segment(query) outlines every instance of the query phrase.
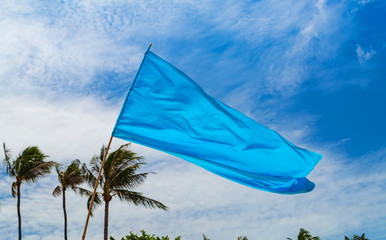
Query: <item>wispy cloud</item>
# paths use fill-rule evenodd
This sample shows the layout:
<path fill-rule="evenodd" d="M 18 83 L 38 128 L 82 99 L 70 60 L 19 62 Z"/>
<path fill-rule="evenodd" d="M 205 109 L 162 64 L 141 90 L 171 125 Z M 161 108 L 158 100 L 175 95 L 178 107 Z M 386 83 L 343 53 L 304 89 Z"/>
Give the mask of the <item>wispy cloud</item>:
<path fill-rule="evenodd" d="M 357 1 L 360 5 L 364 5 L 369 3 L 373 0 L 357 0 Z"/>
<path fill-rule="evenodd" d="M 20 97 L 4 95 L 0 105 L 1 142 L 6 142 L 8 146 L 14 150 L 15 155 L 23 148 L 30 145 L 39 145 L 43 151 L 48 153 L 54 161 L 70 161 L 76 158 L 90 157 L 90 150 L 97 148 L 107 141 L 115 121 L 115 117 L 119 112 L 119 105 L 112 108 L 100 108 L 100 104 L 97 100 L 88 98 L 76 99 L 64 98 L 56 97 L 49 100 L 26 96 Z"/>
<path fill-rule="evenodd" d="M 191 70 L 186 64 L 202 61 L 201 51 L 220 47 L 231 42 L 234 46 L 228 48 L 225 52 L 204 56 L 210 62 L 212 70 L 220 69 L 227 74 L 217 76 L 217 80 L 208 85 L 209 89 L 215 88 L 217 82 L 221 80 L 221 84 L 239 84 L 256 92 L 285 95 L 292 95 L 309 76 L 308 63 L 317 53 L 319 58 L 324 58 L 335 49 L 331 46 L 327 48 L 322 44 L 339 29 L 343 9 L 340 5 L 325 7 L 325 1 L 310 2 L 306 1 L 260 1 L 250 4 L 234 1 L 219 4 L 204 2 L 200 4 L 172 2 L 166 4 L 158 1 L 146 2 L 135 1 L 129 2 L 112 1 L 108 2 L 89 1 L 37 4 L 26 1 L 25 7 L 9 3 L 3 6 L 5 17 L 0 22 L 0 26 L 6 34 L 0 41 L 2 54 L 0 60 L 3 64 L 0 74 L 2 86 L 15 85 L 15 89 L 25 88 L 48 87 L 59 89 L 84 90 L 96 81 L 99 74 L 111 71 L 133 75 L 139 63 L 145 46 L 153 41 L 166 56 L 173 55 L 179 63 L 178 66 L 184 68 L 195 77 L 197 70 Z M 185 51 L 186 44 L 180 51 L 187 54 L 174 55 L 176 48 L 166 43 L 174 39 L 189 39 L 190 48 L 196 51 Z M 242 81 L 231 78 L 236 72 L 243 72 Z M 200 77 L 195 78 L 205 86 L 205 78 Z M 234 56 L 241 54 L 248 57 L 243 60 Z M 219 34 L 224 37 L 206 41 Z M 222 58 L 221 62 L 213 60 Z M 340 46 L 337 42 L 333 46 Z"/>
<path fill-rule="evenodd" d="M 370 50 L 366 51 L 365 52 L 359 44 L 358 44 L 356 48 L 357 58 L 358 56 L 358 61 L 360 64 L 364 64 L 364 63 L 372 58 L 376 53 L 377 52 L 370 48 Z"/>

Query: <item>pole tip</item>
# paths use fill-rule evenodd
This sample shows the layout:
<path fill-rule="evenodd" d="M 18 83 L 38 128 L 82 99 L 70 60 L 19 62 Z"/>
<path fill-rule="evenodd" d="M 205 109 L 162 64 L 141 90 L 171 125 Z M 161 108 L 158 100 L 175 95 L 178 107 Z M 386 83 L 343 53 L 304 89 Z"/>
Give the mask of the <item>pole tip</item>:
<path fill-rule="evenodd" d="M 152 43 L 151 43 L 148 48 L 148 52 L 149 51 L 152 45 Z"/>

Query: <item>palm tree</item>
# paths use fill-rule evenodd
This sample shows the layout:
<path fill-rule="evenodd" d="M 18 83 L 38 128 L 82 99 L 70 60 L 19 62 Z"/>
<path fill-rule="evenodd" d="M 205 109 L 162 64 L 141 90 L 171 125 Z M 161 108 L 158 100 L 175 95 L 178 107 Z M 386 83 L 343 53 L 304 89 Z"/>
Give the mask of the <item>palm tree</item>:
<path fill-rule="evenodd" d="M 19 240 L 21 240 L 22 233 L 21 232 L 21 224 L 20 201 L 20 187 L 22 182 L 33 183 L 39 179 L 50 173 L 51 168 L 54 166 L 55 162 L 51 161 L 47 162 L 44 161 L 48 156 L 42 153 L 40 149 L 36 146 L 32 146 L 28 147 L 21 152 L 15 160 L 11 162 L 11 154 L 9 149 L 7 149 L 5 143 L 3 143 L 3 147 L 5 156 L 3 163 L 6 168 L 7 172 L 10 176 L 15 178 L 15 180 L 12 184 L 11 192 L 13 197 L 17 197 L 18 228 Z"/>
<path fill-rule="evenodd" d="M 245 236 L 238 236 L 237 240 L 247 240 L 249 239 Z"/>
<path fill-rule="evenodd" d="M 77 159 L 73 161 L 64 170 L 58 163 L 56 166 L 56 171 L 58 175 L 58 180 L 60 184 L 54 190 L 52 194 L 55 197 L 62 195 L 62 201 L 64 217 L 64 239 L 67 240 L 67 224 L 66 201 L 66 195 L 65 195 L 67 188 L 70 188 L 77 193 L 84 194 L 89 194 L 89 191 L 77 186 L 83 183 L 85 179 L 84 176 L 84 170 L 81 166 L 81 162 Z"/>
<path fill-rule="evenodd" d="M 314 237 L 306 230 L 302 228 L 301 227 L 298 235 L 298 238 L 296 239 L 301 240 L 320 240 L 320 238 L 318 236 Z M 292 240 L 291 238 L 287 238 L 287 240 Z"/>
<path fill-rule="evenodd" d="M 207 238 L 205 234 L 203 234 L 203 240 L 210 240 L 208 237 Z"/>
<path fill-rule="evenodd" d="M 102 191 L 97 193 L 94 201 L 94 205 L 99 205 L 102 203 L 101 198 L 105 203 L 104 234 L 104 240 L 108 240 L 108 228 L 109 204 L 113 197 L 117 196 L 122 201 L 151 208 L 159 208 L 163 210 L 167 210 L 166 206 L 160 202 L 144 196 L 139 192 L 131 191 L 135 188 L 141 185 L 145 180 L 148 174 L 147 172 L 143 173 L 136 173 L 136 171 L 140 169 L 144 163 L 142 157 L 127 149 L 129 144 L 121 146 L 119 149 L 109 154 L 106 159 L 100 179 L 99 186 Z M 94 187 L 103 157 L 105 155 L 106 147 L 102 145 L 100 155 L 93 157 L 90 162 L 91 169 L 85 169 L 87 173 L 87 182 L 93 187 Z M 88 208 L 91 201 L 91 195 L 88 201 Z"/>
<path fill-rule="evenodd" d="M 355 234 L 354 235 L 351 239 L 346 236 L 345 235 L 345 240 L 369 240 L 369 239 L 365 237 L 365 233 L 363 233 L 362 236 L 359 236 Z"/>

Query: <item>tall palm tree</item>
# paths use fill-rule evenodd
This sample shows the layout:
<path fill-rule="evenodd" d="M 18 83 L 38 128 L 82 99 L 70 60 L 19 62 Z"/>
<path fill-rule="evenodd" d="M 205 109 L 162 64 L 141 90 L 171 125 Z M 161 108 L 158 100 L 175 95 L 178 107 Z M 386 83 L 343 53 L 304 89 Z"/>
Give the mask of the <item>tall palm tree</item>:
<path fill-rule="evenodd" d="M 203 234 L 203 240 L 210 240 L 208 237 L 207 238 L 205 234 Z"/>
<path fill-rule="evenodd" d="M 58 180 L 60 184 L 54 190 L 52 194 L 55 197 L 62 195 L 62 201 L 64 217 L 64 239 L 67 240 L 67 223 L 66 202 L 66 190 L 69 188 L 76 192 L 82 195 L 90 192 L 77 186 L 83 183 L 85 179 L 84 176 L 84 166 L 82 169 L 81 162 L 77 159 L 73 161 L 72 160 L 71 164 L 64 168 L 57 164 L 55 168 L 58 175 Z"/>
<path fill-rule="evenodd" d="M 369 240 L 369 239 L 365 237 L 365 233 L 363 233 L 362 236 L 359 236 L 355 234 L 354 235 L 351 239 L 346 236 L 345 235 L 345 240 Z"/>
<path fill-rule="evenodd" d="M 14 161 L 11 161 L 11 155 L 10 151 L 3 142 L 3 148 L 5 156 L 3 163 L 6 168 L 7 173 L 11 176 L 15 178 L 15 180 L 12 184 L 11 191 L 13 197 L 17 197 L 18 230 L 19 240 L 22 238 L 21 227 L 20 199 L 20 187 L 22 182 L 33 183 L 39 179 L 50 173 L 51 169 L 56 163 L 52 161 L 45 162 L 44 160 L 49 156 L 42 153 L 40 149 L 36 146 L 32 146 L 28 147 L 22 151 Z"/>
<path fill-rule="evenodd" d="M 310 232 L 302 228 L 301 227 L 297 238 L 299 240 L 319 240 L 321 239 L 317 236 L 313 237 L 310 233 Z M 292 240 L 291 238 L 287 238 L 288 240 Z"/>
<path fill-rule="evenodd" d="M 101 198 L 104 200 L 105 206 L 104 231 L 104 240 L 108 240 L 108 228 L 109 204 L 113 197 L 117 196 L 122 201 L 151 208 L 159 208 L 163 210 L 167 210 L 166 206 L 160 202 L 144 196 L 139 192 L 131 191 L 135 188 L 141 185 L 145 180 L 148 174 L 147 172 L 143 173 L 137 173 L 136 171 L 140 169 L 144 163 L 142 157 L 127 149 L 129 144 L 121 146 L 119 149 L 109 154 L 106 159 L 100 179 L 99 186 L 102 192 L 97 192 L 94 202 L 94 206 L 102 204 Z M 100 155 L 93 157 L 90 162 L 91 169 L 85 169 L 87 173 L 87 180 L 90 186 L 94 187 L 103 157 L 105 155 L 106 147 L 102 145 Z M 91 201 L 91 195 L 88 201 L 88 208 Z"/>

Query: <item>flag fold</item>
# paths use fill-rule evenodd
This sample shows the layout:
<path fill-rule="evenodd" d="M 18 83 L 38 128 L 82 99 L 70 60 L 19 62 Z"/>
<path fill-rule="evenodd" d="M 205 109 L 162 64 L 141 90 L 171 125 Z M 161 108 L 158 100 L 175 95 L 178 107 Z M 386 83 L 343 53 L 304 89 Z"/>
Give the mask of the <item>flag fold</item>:
<path fill-rule="evenodd" d="M 322 155 L 295 146 L 276 132 L 260 124 L 236 110 L 211 97 L 206 93 L 191 79 L 187 75 L 152 52 L 147 51 L 123 105 L 112 134 L 114 137 L 140 144 L 168 153 L 186 160 L 218 175 L 244 185 L 266 191 L 284 194 L 292 194 L 308 192 L 316 186 L 310 181 L 306 177 L 320 160 Z"/>

